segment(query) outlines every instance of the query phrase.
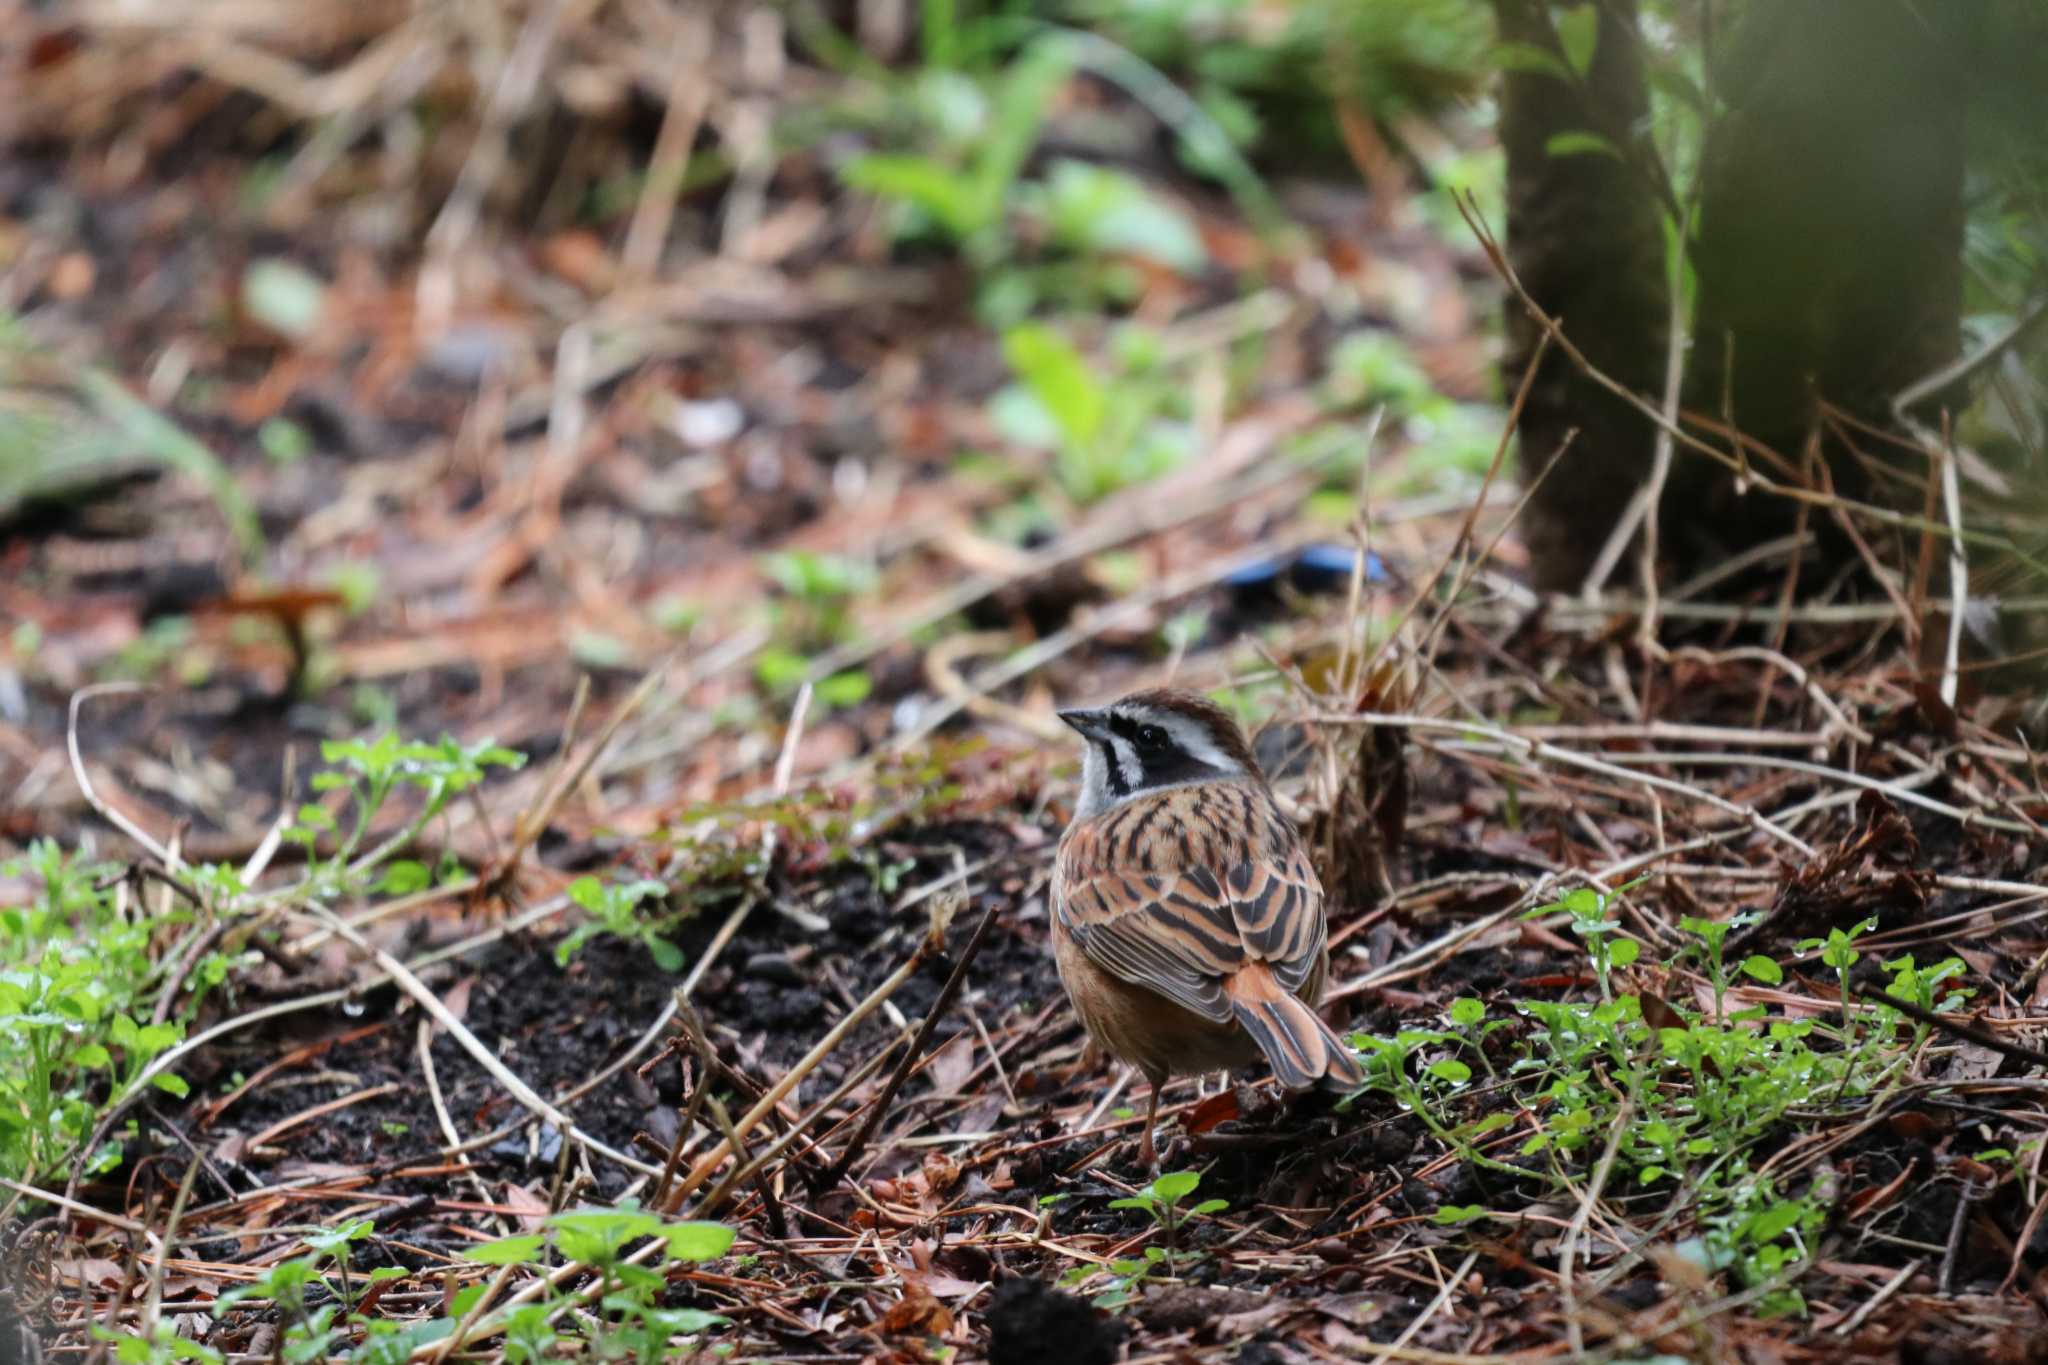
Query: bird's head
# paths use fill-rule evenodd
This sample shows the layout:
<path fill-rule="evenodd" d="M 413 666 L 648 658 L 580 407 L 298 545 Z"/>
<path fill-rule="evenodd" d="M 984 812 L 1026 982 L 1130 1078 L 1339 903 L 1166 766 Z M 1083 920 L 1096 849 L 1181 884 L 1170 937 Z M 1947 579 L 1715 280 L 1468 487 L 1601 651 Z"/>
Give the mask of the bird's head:
<path fill-rule="evenodd" d="M 1075 818 L 1086 818 L 1149 792 L 1198 782 L 1237 779 L 1263 780 L 1240 727 L 1225 710 L 1204 698 L 1185 692 L 1154 690 L 1132 694 L 1099 709 L 1062 711 L 1059 717 L 1086 740 L 1081 796 Z"/>

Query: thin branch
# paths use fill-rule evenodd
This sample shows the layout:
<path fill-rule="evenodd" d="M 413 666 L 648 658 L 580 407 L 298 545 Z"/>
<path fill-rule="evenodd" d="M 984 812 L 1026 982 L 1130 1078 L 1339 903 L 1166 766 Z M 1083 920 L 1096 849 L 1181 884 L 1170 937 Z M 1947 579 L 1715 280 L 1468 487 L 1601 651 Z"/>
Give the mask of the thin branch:
<path fill-rule="evenodd" d="M 181 865 L 175 853 L 101 798 L 93 787 L 84 762 L 79 741 L 79 724 L 83 702 L 99 696 L 129 694 L 147 691 L 140 684 L 125 682 L 108 682 L 89 685 L 73 693 L 69 703 L 66 743 L 75 779 L 85 800 L 103 818 L 155 857 L 172 875 L 180 871 Z"/>
<path fill-rule="evenodd" d="M 925 1049 L 936 1026 L 949 1009 L 964 983 L 967 970 L 975 958 L 996 918 L 1000 902 L 991 900 L 913 1041 L 900 1060 L 896 1069 L 871 1107 L 867 1121 L 843 1151 L 816 1188 L 822 1190 L 831 1188 L 845 1176 L 854 1161 L 866 1147 L 897 1093 Z"/>
<path fill-rule="evenodd" d="M 2048 1068 L 2048 1053 L 2002 1038 L 1993 1033 L 1888 994 L 1880 987 L 1859 985 L 1850 987 L 1852 993 L 1867 1001 L 1896 1010 L 1910 1018 L 1943 1032 L 1998 1052 L 2003 1055 L 2039 1067 Z"/>

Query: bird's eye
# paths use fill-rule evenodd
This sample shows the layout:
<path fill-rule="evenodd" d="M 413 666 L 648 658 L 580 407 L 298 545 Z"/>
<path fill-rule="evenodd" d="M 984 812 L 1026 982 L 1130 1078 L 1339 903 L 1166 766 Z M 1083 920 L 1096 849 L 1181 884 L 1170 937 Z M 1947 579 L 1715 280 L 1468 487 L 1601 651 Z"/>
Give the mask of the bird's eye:
<path fill-rule="evenodd" d="M 1155 725 L 1145 725 L 1138 730 L 1137 739 L 1142 746 L 1154 748 L 1165 746 L 1165 736 L 1163 730 Z"/>

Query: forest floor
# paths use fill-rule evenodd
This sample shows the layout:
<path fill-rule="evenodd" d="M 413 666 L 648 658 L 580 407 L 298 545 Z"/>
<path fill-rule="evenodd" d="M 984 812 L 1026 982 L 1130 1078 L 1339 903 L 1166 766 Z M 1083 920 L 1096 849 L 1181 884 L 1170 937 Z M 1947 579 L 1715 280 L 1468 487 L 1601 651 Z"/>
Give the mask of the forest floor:
<path fill-rule="evenodd" d="M 64 433 L 32 488 L 0 480 L 0 894 L 11 992 L 0 1355 L 122 1358 L 941 1360 L 2048 1360 L 2048 803 L 2034 759 L 1968 685 L 1951 707 L 1913 661 L 1936 608 L 1853 592 L 1799 605 L 1668 584 L 1646 643 L 1641 600 L 1542 601 L 1521 586 L 1491 333 L 1501 288 L 1441 190 L 1387 202 L 1342 158 L 1260 175 L 1255 203 L 1191 174 L 1123 86 L 1061 71 L 1000 261 L 895 236 L 878 201 L 843 184 L 847 147 L 886 143 L 862 80 L 807 65 L 710 82 L 703 179 L 617 179 L 699 133 L 622 10 L 511 31 L 469 98 L 475 136 L 422 137 L 364 91 L 306 120 L 238 35 L 186 73 L 132 32 L 45 25 L 33 49 L 33 113 L 0 173 L 10 432 Z M 1145 1085 L 1083 1047 L 1046 949 L 1046 877 L 1079 763 L 1052 709 L 1170 680 L 1224 695 L 1304 820 L 1331 894 L 1329 1017 L 1357 1034 L 1373 1080 L 1359 1096 L 1285 1096 L 1261 1073 L 1174 1080 L 1161 1105 L 1165 1176 L 1137 1164 Z M 1095 185 L 1126 225 L 1064 250 L 1055 161 L 1110 162 L 1149 197 Z M 707 69 L 770 60 L 746 23 L 688 33 Z M 371 4 L 300 42 L 369 54 L 388 7 Z M 789 147 L 759 132 L 804 99 L 840 120 Z M 1462 127 L 1433 165 L 1440 181 L 1488 152 Z M 1020 294 L 1063 320 L 1051 337 L 1003 313 Z"/>

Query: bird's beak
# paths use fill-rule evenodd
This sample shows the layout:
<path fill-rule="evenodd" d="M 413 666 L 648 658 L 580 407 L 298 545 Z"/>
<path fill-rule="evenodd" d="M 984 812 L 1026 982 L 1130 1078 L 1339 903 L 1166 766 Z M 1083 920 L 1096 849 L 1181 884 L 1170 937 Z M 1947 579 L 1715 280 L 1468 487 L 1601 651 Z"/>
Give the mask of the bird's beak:
<path fill-rule="evenodd" d="M 1107 732 L 1106 718 L 1103 712 L 1087 710 L 1067 710 L 1058 713 L 1061 720 L 1084 737 L 1093 740 L 1102 738 Z"/>

